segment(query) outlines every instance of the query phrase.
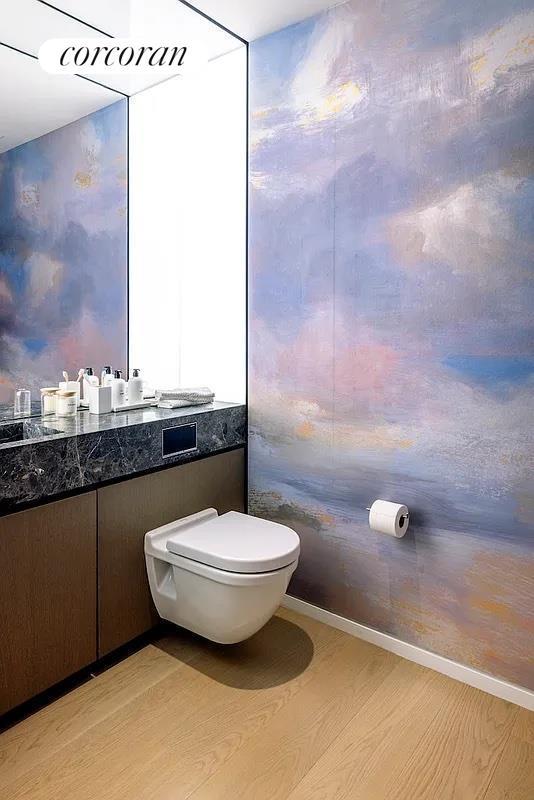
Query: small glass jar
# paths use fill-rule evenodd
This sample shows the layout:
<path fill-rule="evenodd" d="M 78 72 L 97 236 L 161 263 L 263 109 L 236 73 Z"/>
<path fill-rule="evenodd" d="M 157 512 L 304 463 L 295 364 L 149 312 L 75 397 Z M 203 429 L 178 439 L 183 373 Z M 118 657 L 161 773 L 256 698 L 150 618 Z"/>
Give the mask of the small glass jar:
<path fill-rule="evenodd" d="M 57 413 L 57 396 L 59 389 L 55 387 L 41 389 L 41 415 L 45 416 Z"/>
<path fill-rule="evenodd" d="M 57 408 L 56 412 L 58 417 L 75 417 L 77 412 L 77 393 L 73 391 L 58 391 L 56 396 L 57 400 Z"/>

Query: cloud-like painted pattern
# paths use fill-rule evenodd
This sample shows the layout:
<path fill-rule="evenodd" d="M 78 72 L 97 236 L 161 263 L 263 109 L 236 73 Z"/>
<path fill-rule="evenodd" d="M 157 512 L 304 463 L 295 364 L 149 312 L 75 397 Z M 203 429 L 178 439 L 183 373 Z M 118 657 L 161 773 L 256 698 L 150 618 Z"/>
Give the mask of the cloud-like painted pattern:
<path fill-rule="evenodd" d="M 127 101 L 122 100 L 76 122 L 0 155 L 0 402 L 12 402 L 14 386 L 31 387 L 37 400 L 39 387 L 57 384 L 64 368 L 73 374 L 81 367 L 111 363 L 124 368 L 126 359 L 127 201 Z"/>
<path fill-rule="evenodd" d="M 303 540 L 302 560 L 291 587 L 298 596 L 474 667 L 534 689 L 534 425 L 533 123 L 534 11 L 532 1 L 389 0 L 380 4 L 360 1 L 345 4 L 251 45 L 251 466 L 250 477 L 252 510 L 295 526 Z M 405 502 L 412 508 L 414 525 L 405 540 L 395 541 L 370 533 L 365 508 L 377 497 Z"/>

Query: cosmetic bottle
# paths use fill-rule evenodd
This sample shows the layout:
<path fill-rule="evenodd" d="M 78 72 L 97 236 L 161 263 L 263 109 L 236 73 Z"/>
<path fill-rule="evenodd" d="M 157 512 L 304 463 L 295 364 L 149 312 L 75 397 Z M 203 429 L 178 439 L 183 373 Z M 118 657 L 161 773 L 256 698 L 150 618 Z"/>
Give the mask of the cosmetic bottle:
<path fill-rule="evenodd" d="M 83 379 L 83 397 L 84 401 L 88 402 L 89 398 L 89 387 L 94 386 L 98 386 L 99 382 L 98 377 L 94 375 L 94 371 L 92 367 L 87 367 L 84 372 Z"/>
<path fill-rule="evenodd" d="M 140 370 L 135 368 L 132 372 L 132 376 L 128 382 L 128 403 L 132 405 L 143 402 L 143 381 L 140 375 Z"/>
<path fill-rule="evenodd" d="M 114 372 L 114 377 L 111 384 L 112 392 L 112 405 L 114 408 L 125 404 L 126 397 L 126 381 L 122 377 L 122 373 L 119 369 Z"/>
<path fill-rule="evenodd" d="M 105 366 L 102 372 L 101 377 L 101 385 L 104 386 L 111 385 L 113 378 L 113 371 L 111 366 Z"/>

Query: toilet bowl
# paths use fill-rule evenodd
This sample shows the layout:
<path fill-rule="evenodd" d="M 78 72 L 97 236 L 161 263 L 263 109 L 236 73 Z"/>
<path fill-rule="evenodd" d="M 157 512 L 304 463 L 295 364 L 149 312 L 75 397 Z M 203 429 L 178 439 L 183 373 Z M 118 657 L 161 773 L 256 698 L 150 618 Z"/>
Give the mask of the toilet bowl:
<path fill-rule="evenodd" d="M 265 625 L 277 610 L 298 562 L 300 543 L 298 535 L 287 526 L 232 511 L 220 516 L 215 509 L 208 509 L 145 534 L 145 555 L 148 578 L 153 600 L 159 615 L 164 619 L 218 643 L 229 644 L 244 641 Z"/>

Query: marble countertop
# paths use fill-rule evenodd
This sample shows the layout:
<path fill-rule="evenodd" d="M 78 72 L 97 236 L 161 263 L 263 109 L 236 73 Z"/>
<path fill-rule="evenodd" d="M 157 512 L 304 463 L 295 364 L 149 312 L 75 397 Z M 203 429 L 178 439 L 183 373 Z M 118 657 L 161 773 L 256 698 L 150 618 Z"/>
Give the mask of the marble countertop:
<path fill-rule="evenodd" d="M 0 416 L 0 516 L 30 505 L 37 505 L 58 496 L 92 488 L 104 483 L 191 460 L 245 444 L 247 436 L 247 409 L 243 404 L 215 402 L 207 405 L 170 410 L 153 407 L 98 416 L 82 410 L 75 418 L 69 419 L 52 416 L 13 419 L 11 408 Z M 197 423 L 197 449 L 192 452 L 163 457 L 161 431 L 166 428 L 193 422 Z"/>
<path fill-rule="evenodd" d="M 155 422 L 180 420 L 196 415 L 235 408 L 241 408 L 240 404 L 220 402 L 214 402 L 206 405 L 172 409 L 161 409 L 155 407 L 106 414 L 99 416 L 90 414 L 88 410 L 80 410 L 74 418 L 61 418 L 53 415 L 41 416 L 34 413 L 31 417 L 13 418 L 12 407 L 0 407 L 0 452 L 7 448 L 26 447 L 37 442 L 52 441 L 64 438 L 108 431 Z M 16 426 L 22 424 L 27 425 L 31 434 L 23 440 L 2 443 L 2 431 L 7 426 Z M 44 431 L 53 431 L 50 435 Z M 32 427 L 36 432 L 31 432 Z"/>

